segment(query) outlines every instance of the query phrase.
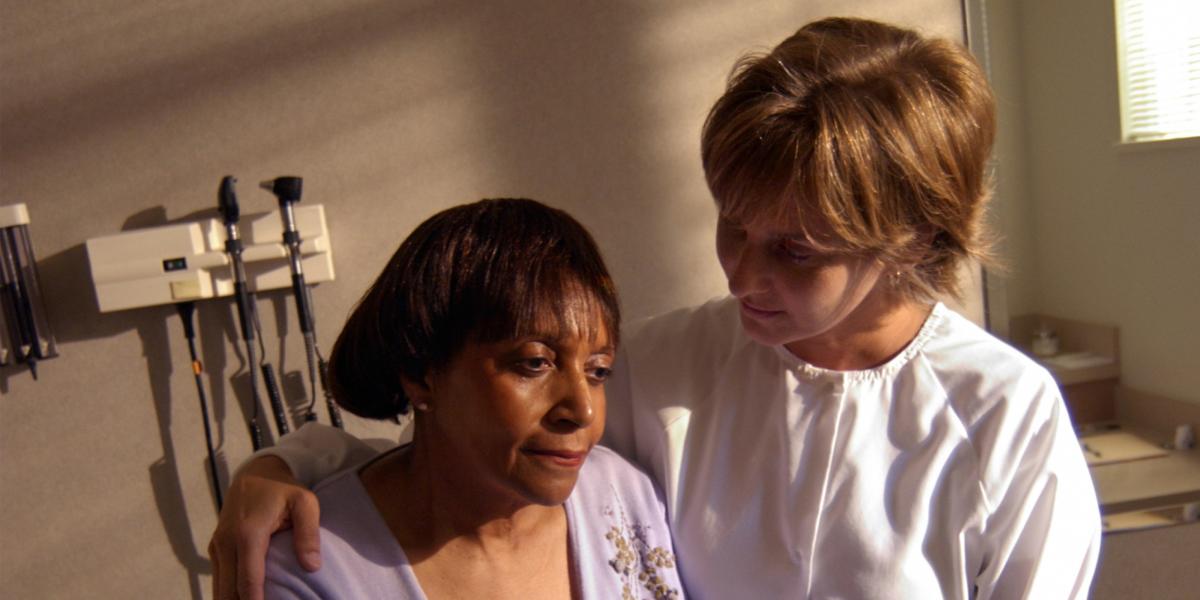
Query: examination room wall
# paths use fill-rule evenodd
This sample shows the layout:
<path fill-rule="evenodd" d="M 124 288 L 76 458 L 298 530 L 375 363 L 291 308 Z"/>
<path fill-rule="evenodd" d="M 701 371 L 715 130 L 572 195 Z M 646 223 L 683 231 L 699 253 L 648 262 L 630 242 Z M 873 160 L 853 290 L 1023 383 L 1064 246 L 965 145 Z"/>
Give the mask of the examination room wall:
<path fill-rule="evenodd" d="M 1001 83 L 1001 116 L 1008 110 L 1008 127 L 1023 122 L 1022 147 L 1012 157 L 1025 159 L 1021 165 L 1000 156 L 1002 202 L 1015 202 L 1003 231 L 1013 249 L 1013 284 L 1009 296 L 1009 314 L 1038 313 L 1118 326 L 1122 385 L 1169 398 L 1200 404 L 1200 367 L 1195 349 L 1200 338 L 1200 205 L 1196 198 L 1200 183 L 1200 145 L 1194 141 L 1121 145 L 1115 25 L 1112 2 L 1103 3 L 1100 11 L 1092 0 L 1003 0 L 992 3 L 994 12 L 1002 7 L 1018 25 L 1013 35 L 993 39 L 990 47 L 999 52 L 1017 53 L 1020 82 Z M 1003 188 L 1006 168 L 1018 176 L 1006 194 Z"/>
<path fill-rule="evenodd" d="M 1178 400 L 1200 403 L 1200 375 L 1194 347 L 1200 334 L 1196 297 L 1200 297 L 1200 206 L 1195 200 L 1200 184 L 1200 145 L 1191 142 L 1154 144 L 1137 149 L 1119 147 L 1120 127 L 1112 2 L 1100 9 L 1091 1 L 986 0 L 991 74 L 997 93 L 1001 127 L 998 138 L 996 215 L 1003 235 L 1004 258 L 1010 262 L 1010 273 L 997 281 L 1002 295 L 992 294 L 993 314 L 999 303 L 1009 315 L 1040 313 L 1119 326 L 1122 385 Z M 1200 524 L 1194 524 L 1106 535 L 1092 596 L 1096 600 L 1139 598 L 1195 598 L 1200 579 L 1194 563 L 1200 541 Z"/>
<path fill-rule="evenodd" d="M 92 237 L 215 215 L 217 183 L 226 174 L 238 175 L 243 213 L 275 210 L 274 199 L 254 183 L 286 173 L 305 177 L 303 205 L 324 204 L 338 277 L 313 291 L 318 341 L 327 353 L 349 309 L 411 227 L 441 208 L 487 196 L 529 196 L 568 209 L 593 230 L 615 273 L 629 317 L 643 316 L 723 293 L 724 284 L 712 250 L 714 211 L 699 168 L 698 134 L 706 112 L 738 54 L 775 43 L 808 19 L 846 12 L 907 23 L 936 34 L 960 36 L 961 14 L 957 0 L 841 1 L 495 2 L 415 1 L 109 2 L 0 0 L 0 204 L 27 203 L 40 274 L 61 356 L 40 364 L 38 382 L 22 367 L 0 371 L 0 595 L 7 598 L 200 598 L 209 596 L 210 568 L 205 549 L 216 515 L 204 464 L 203 425 L 180 322 L 168 305 L 101 315 L 91 287 L 83 242 Z M 197 309 L 202 357 L 224 475 L 250 453 L 242 408 L 248 401 L 245 362 L 229 301 L 205 301 Z M 267 357 L 282 375 L 286 400 L 294 407 L 305 403 L 304 351 L 290 297 L 283 291 L 259 296 Z M 395 428 L 351 419 L 347 427 L 361 435 L 395 435 Z"/>

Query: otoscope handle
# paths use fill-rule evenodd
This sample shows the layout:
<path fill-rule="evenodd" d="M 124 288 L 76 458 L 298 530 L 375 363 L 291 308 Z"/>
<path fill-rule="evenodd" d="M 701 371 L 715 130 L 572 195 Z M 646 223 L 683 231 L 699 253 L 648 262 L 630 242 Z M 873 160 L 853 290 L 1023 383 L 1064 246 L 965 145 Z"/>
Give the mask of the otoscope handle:
<path fill-rule="evenodd" d="M 264 443 L 262 431 L 256 420 L 252 420 L 249 424 L 250 433 L 252 445 L 252 450 L 257 451 L 263 448 Z"/>
<path fill-rule="evenodd" d="M 254 351 L 255 329 L 253 321 L 253 307 L 246 285 L 244 265 L 242 261 L 242 247 L 237 223 L 240 215 L 235 190 L 236 178 L 228 175 L 222 178 L 218 193 L 218 208 L 223 217 L 227 235 L 225 248 L 230 257 L 233 269 L 235 297 L 249 364 L 250 387 L 254 405 L 254 411 L 248 425 L 254 450 L 262 449 L 263 443 L 262 431 L 257 421 L 259 409 L 259 394 L 256 374 L 254 370 Z"/>
<path fill-rule="evenodd" d="M 269 401 L 280 436 L 287 434 L 290 430 L 276 377 L 269 364 L 260 365 L 265 385 L 267 389 Z"/>
<path fill-rule="evenodd" d="M 344 425 L 341 416 L 340 411 L 329 388 L 328 379 L 328 364 L 322 357 L 318 362 L 319 375 L 326 403 L 330 418 L 331 424 L 340 429 L 344 429 Z"/>
<path fill-rule="evenodd" d="M 304 276 L 301 272 L 292 275 L 293 292 L 296 300 L 300 326 L 302 333 L 308 334 L 313 332 L 313 321 L 311 307 L 309 304 L 309 296 Z"/>
<path fill-rule="evenodd" d="M 243 275 L 237 278 L 234 285 L 235 296 L 238 309 L 240 326 L 243 334 L 243 339 L 248 343 L 254 341 L 256 338 L 255 328 L 253 322 L 253 315 L 251 311 L 249 294 L 246 288 Z M 240 262 L 235 264 L 235 268 L 241 267 Z"/>
<path fill-rule="evenodd" d="M 344 429 L 344 424 L 341 415 L 340 410 L 331 398 L 327 398 L 327 407 L 331 423 L 335 427 L 339 429 Z"/>

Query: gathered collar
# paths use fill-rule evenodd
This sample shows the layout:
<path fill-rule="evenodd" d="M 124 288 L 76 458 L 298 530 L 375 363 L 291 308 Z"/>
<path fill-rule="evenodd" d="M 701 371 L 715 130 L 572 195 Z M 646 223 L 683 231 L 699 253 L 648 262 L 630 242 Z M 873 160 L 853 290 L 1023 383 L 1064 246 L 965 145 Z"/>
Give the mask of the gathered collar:
<path fill-rule="evenodd" d="M 798 375 L 806 379 L 838 379 L 844 381 L 859 381 L 888 378 L 904 367 L 914 356 L 920 352 L 939 326 L 944 320 L 948 309 L 939 301 L 935 305 L 914 338 L 898 353 L 886 362 L 870 369 L 841 371 L 815 366 L 794 355 L 782 345 L 771 346 L 788 369 L 796 371 Z"/>

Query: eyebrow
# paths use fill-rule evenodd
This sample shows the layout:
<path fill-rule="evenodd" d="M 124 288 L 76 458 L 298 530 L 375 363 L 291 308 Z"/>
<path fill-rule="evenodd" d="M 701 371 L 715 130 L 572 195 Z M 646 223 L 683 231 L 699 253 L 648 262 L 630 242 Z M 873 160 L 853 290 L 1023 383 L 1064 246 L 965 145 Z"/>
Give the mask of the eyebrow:
<path fill-rule="evenodd" d="M 517 341 L 534 341 L 558 345 L 564 345 L 572 336 L 563 331 L 571 329 L 566 327 L 556 327 L 551 330 L 537 328 L 524 332 L 519 333 L 510 339 Z M 581 335 L 579 339 L 593 340 L 598 339 L 602 331 L 606 331 L 606 327 L 593 329 L 585 334 Z M 609 343 L 596 351 L 615 353 L 615 344 Z M 611 339 L 611 334 L 607 336 Z"/>
<path fill-rule="evenodd" d="M 814 240 L 804 235 L 782 235 L 778 238 L 783 241 L 800 244 L 812 248 L 816 247 Z"/>

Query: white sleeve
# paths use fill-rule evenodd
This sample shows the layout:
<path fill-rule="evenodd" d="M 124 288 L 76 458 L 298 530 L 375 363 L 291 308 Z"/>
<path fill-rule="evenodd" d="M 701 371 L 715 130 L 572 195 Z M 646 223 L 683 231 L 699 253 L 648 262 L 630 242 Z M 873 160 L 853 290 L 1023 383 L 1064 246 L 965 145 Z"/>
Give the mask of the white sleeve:
<path fill-rule="evenodd" d="M 277 445 L 260 450 L 252 455 L 243 465 L 260 456 L 275 456 L 286 462 L 297 481 L 310 488 L 323 479 L 342 470 L 365 461 L 382 452 L 397 446 L 395 441 L 381 439 L 361 440 L 338 428 L 313 422 L 305 424 L 297 430 L 280 438 Z"/>
<path fill-rule="evenodd" d="M 983 534 L 988 557 L 976 579 L 976 598 L 1018 598 L 1087 598 L 1099 555 L 1101 530 L 1098 502 L 1091 478 L 1061 397 L 1054 383 L 1050 382 L 1030 407 L 1031 414 L 1004 436 L 1011 444 L 1002 444 L 1010 471 L 1009 484 L 995 502 Z"/>
<path fill-rule="evenodd" d="M 631 375 L 626 353 L 618 352 L 613 368 L 613 374 L 605 384 L 606 408 L 606 421 L 604 433 L 601 443 L 631 461 L 636 461 L 635 436 L 631 388 Z"/>

